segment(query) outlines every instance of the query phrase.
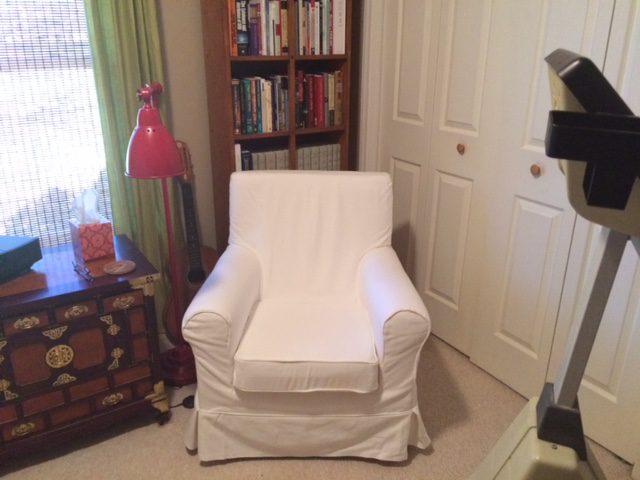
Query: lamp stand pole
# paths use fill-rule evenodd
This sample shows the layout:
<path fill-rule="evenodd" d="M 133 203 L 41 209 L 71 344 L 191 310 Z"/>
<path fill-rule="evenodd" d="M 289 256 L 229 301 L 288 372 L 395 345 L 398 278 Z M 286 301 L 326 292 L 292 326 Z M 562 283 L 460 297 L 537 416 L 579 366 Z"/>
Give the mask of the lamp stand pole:
<path fill-rule="evenodd" d="M 181 322 L 184 311 L 183 299 L 180 283 L 181 278 L 179 265 L 177 261 L 172 219 L 167 178 L 162 178 L 162 188 L 167 236 L 169 259 L 171 293 L 173 298 L 174 316 L 173 320 L 176 324 L 176 345 L 171 349 L 161 353 L 161 368 L 164 380 L 168 385 L 181 386 L 196 383 L 196 375 L 194 358 L 190 347 L 185 341 L 181 332 Z"/>

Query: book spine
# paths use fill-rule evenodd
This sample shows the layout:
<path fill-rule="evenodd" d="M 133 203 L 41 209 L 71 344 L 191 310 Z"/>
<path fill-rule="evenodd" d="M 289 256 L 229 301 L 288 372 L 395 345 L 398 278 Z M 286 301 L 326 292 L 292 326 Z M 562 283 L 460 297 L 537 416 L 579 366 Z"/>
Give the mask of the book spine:
<path fill-rule="evenodd" d="M 346 0 L 333 0 L 334 5 L 333 12 L 333 54 L 345 54 L 345 50 L 346 6 Z"/>
<path fill-rule="evenodd" d="M 335 74 L 328 74 L 328 95 L 327 93 L 328 101 L 328 126 L 335 126 Z"/>
<path fill-rule="evenodd" d="M 247 12 L 247 0 L 237 0 L 236 5 L 237 27 L 238 31 L 237 36 L 237 54 L 243 56 L 249 55 L 249 36 Z"/>
<path fill-rule="evenodd" d="M 288 16 L 288 4 L 287 0 L 281 0 L 281 23 L 282 45 L 282 54 L 285 55 L 289 53 L 289 42 L 288 37 L 289 33 Z"/>
<path fill-rule="evenodd" d="M 260 24 L 259 22 L 260 32 L 260 55 L 268 55 L 267 48 L 267 30 L 266 26 L 267 22 L 267 4 L 266 0 L 260 0 L 259 6 Z"/>
<path fill-rule="evenodd" d="M 305 105 L 307 109 L 306 114 L 306 127 L 309 128 L 314 126 L 314 89 L 313 76 L 310 74 L 305 74 L 305 81 L 306 85 L 305 96 Z"/>
<path fill-rule="evenodd" d="M 328 73 L 322 73 L 323 85 L 323 120 L 320 126 L 329 127 L 328 98 L 329 91 L 328 86 Z"/>
<path fill-rule="evenodd" d="M 243 132 L 241 133 L 249 134 L 253 133 L 253 127 L 251 113 L 251 88 L 249 79 L 242 79 L 241 82 L 242 97 L 243 103 L 242 101 Z"/>
<path fill-rule="evenodd" d="M 314 83 L 313 85 L 314 93 L 313 98 L 314 108 L 313 127 L 324 127 L 324 86 L 323 75 L 317 74 L 313 76 Z"/>
<path fill-rule="evenodd" d="M 232 98 L 233 120 L 233 126 L 235 134 L 240 134 L 242 127 L 241 109 L 240 90 L 240 85 L 238 79 L 232 79 Z"/>
<path fill-rule="evenodd" d="M 230 38 L 229 37 L 230 45 L 230 56 L 237 56 L 238 52 L 237 45 L 238 45 L 237 38 L 237 25 L 236 4 L 236 0 L 228 0 L 228 26 Z"/>
<path fill-rule="evenodd" d="M 234 146 L 234 153 L 235 167 L 235 171 L 239 171 L 242 170 L 241 151 L 241 145 L 237 143 Z"/>
<path fill-rule="evenodd" d="M 251 170 L 252 168 L 252 155 L 250 151 L 246 149 L 242 149 L 241 152 L 241 169 L 244 170 Z"/>
<path fill-rule="evenodd" d="M 342 71 L 338 70 L 335 73 L 335 125 L 339 126 L 342 125 L 342 98 L 343 92 Z"/>
<path fill-rule="evenodd" d="M 255 98 L 256 104 L 255 108 L 256 112 L 256 133 L 263 133 L 262 103 L 262 99 L 263 79 L 257 77 L 254 79 L 255 89 Z"/>

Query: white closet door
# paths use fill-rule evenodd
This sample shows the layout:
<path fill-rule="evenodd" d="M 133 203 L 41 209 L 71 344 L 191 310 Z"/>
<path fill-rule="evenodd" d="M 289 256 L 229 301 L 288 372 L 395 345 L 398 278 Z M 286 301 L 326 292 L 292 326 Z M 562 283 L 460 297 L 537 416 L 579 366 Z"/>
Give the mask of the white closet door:
<path fill-rule="evenodd" d="M 429 146 L 429 162 L 422 186 L 427 193 L 424 214 L 426 215 L 421 246 L 417 255 L 417 270 L 418 285 L 432 318 L 434 333 L 464 353 L 469 353 L 475 316 L 474 303 L 479 286 L 478 273 L 486 266 L 482 260 L 483 216 L 478 210 L 478 182 L 492 165 L 483 155 L 482 141 L 484 133 L 481 118 L 482 109 L 487 107 L 483 97 L 486 86 L 486 63 L 489 33 L 492 19 L 492 0 L 458 0 L 442 2 L 439 35 L 433 42 L 438 44 L 437 62 L 432 62 L 429 68 L 436 71 L 433 101 L 433 122 Z"/>
<path fill-rule="evenodd" d="M 590 358 L 579 394 L 580 403 L 586 434 L 633 464 L 640 459 L 640 345 L 640 259 L 630 243 L 625 251 Z M 602 255 L 602 228 L 580 219 L 575 231 L 552 355 L 550 365 L 548 379 L 553 381 L 563 355 L 563 350 L 571 325 L 581 320 L 590 291 L 596 269 Z M 637 116 L 640 112 L 640 92 L 637 81 L 640 76 L 640 9 L 638 2 L 617 0 L 605 69 L 605 74 Z"/>
<path fill-rule="evenodd" d="M 397 2 L 384 2 L 384 29 L 383 71 L 381 116 L 379 141 L 382 167 L 392 173 L 394 196 L 394 222 L 393 245 L 408 273 L 415 279 L 416 246 L 420 243 L 418 238 L 422 231 L 421 222 L 425 202 L 422 184 L 427 176 L 425 171 L 428 155 L 428 141 L 432 117 L 430 88 L 435 70 L 427 67 L 432 63 L 436 53 L 432 39 L 437 33 L 439 18 L 439 2 L 419 0 L 402 0 Z"/>
<path fill-rule="evenodd" d="M 544 140 L 550 100 L 545 55 L 560 47 L 584 53 L 602 66 L 614 1 L 557 0 L 553 1 L 517 2 L 502 0 L 493 3 L 480 122 L 480 157 L 483 162 L 482 175 L 478 176 L 472 211 L 481 229 L 471 231 L 471 238 L 482 243 L 482 255 L 475 260 L 482 263 L 478 286 L 478 299 L 474 314 L 471 360 L 528 398 L 539 393 L 546 377 L 573 228 L 576 215 L 567 200 L 563 177 L 555 160 L 545 157 Z"/>

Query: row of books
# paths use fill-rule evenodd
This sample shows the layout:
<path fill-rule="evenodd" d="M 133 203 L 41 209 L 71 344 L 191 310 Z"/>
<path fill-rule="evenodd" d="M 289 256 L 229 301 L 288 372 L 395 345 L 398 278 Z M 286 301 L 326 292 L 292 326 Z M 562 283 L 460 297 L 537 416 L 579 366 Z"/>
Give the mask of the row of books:
<path fill-rule="evenodd" d="M 228 0 L 230 48 L 231 56 L 260 55 L 285 55 L 289 54 L 288 34 L 289 30 L 288 13 L 291 0 Z M 296 23 L 297 49 L 300 55 L 312 55 L 345 54 L 346 0 L 297 0 L 295 13 Z"/>
<path fill-rule="evenodd" d="M 302 55 L 345 54 L 346 0 L 297 0 L 296 5 L 296 29 L 298 44 L 298 53 Z"/>
<path fill-rule="evenodd" d="M 330 127 L 342 124 L 342 110 L 343 78 L 341 70 L 311 74 L 298 70 L 296 74 L 296 128 Z"/>
<path fill-rule="evenodd" d="M 228 0 L 230 44 L 231 55 L 235 56 L 256 55 L 285 55 L 289 53 L 288 38 L 288 0 Z"/>
<path fill-rule="evenodd" d="M 340 170 L 340 144 L 325 144 L 298 148 L 296 153 L 297 157 L 297 164 L 296 166 L 298 170 Z"/>
<path fill-rule="evenodd" d="M 232 78 L 233 123 L 234 133 L 239 134 L 268 133 L 287 130 L 289 125 L 288 118 L 288 76 L 276 75 L 266 78 L 260 77 Z"/>
<path fill-rule="evenodd" d="M 285 149 L 266 151 L 252 151 L 246 148 L 242 148 L 240 144 L 235 144 L 235 167 L 236 171 L 247 170 L 285 170 L 289 168 L 289 151 Z M 340 144 L 325 144 L 298 148 L 296 153 L 297 157 L 297 163 L 296 168 L 299 170 L 340 170 Z"/>
<path fill-rule="evenodd" d="M 253 152 L 248 149 L 243 149 L 240 144 L 235 144 L 235 167 L 236 171 L 245 170 L 284 170 L 289 168 L 289 153 L 288 149 L 265 151 L 255 151 Z"/>

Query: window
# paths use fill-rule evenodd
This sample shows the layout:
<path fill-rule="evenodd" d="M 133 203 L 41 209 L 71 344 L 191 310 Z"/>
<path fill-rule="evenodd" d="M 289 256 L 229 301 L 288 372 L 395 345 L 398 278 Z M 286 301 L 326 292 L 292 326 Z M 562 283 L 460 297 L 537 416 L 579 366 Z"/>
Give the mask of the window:
<path fill-rule="evenodd" d="M 0 122 L 0 235 L 19 235 L 39 237 L 42 246 L 54 246 L 70 241 L 68 222 L 72 201 L 79 192 L 89 188 L 97 189 L 100 197 L 99 212 L 108 218 L 112 218 L 105 165 L 105 159 L 83 0 L 1 0 L 0 5 Z"/>

